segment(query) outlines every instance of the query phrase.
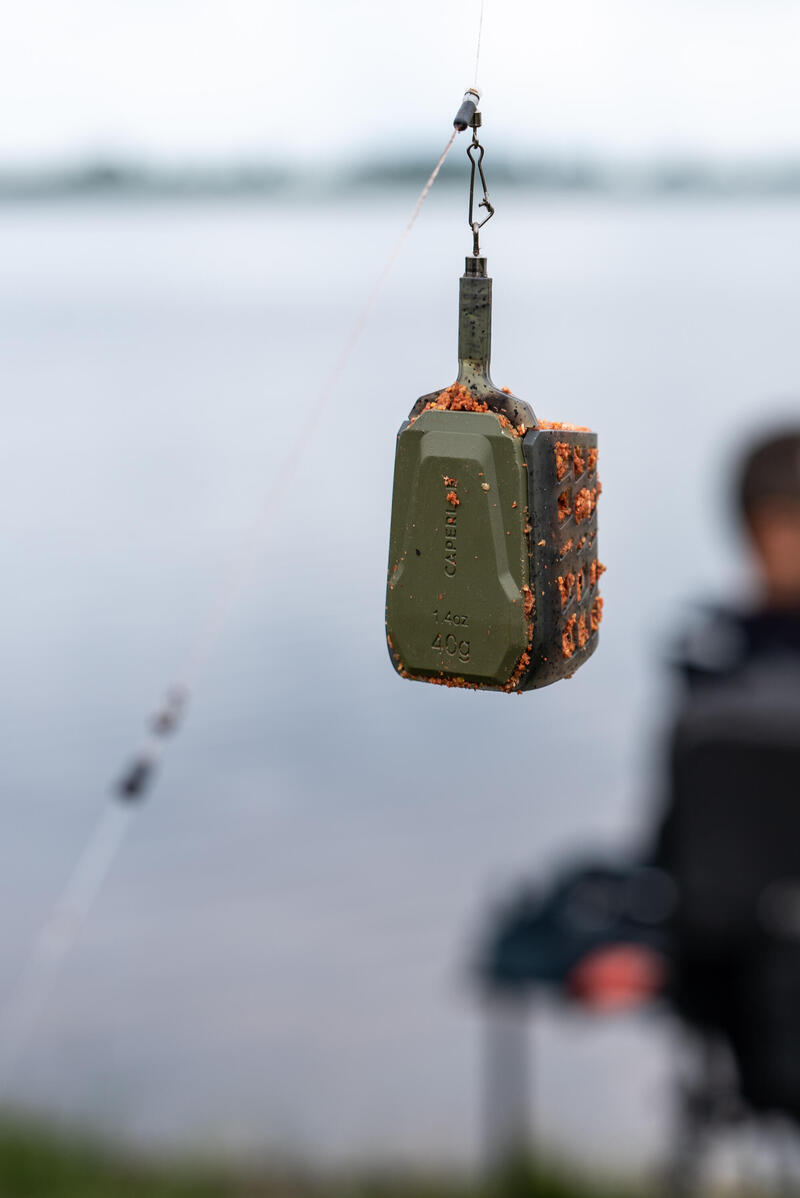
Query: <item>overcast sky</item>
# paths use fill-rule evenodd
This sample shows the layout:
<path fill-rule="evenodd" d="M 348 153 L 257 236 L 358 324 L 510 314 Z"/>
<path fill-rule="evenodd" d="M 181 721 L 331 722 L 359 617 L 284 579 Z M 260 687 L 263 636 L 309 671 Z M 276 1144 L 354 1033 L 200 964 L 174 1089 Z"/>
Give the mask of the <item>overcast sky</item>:
<path fill-rule="evenodd" d="M 443 141 L 461 94 L 472 79 L 480 0 L 286 0 L 21 0 L 5 5 L 0 43 L 0 158 L 6 161 L 90 153 L 132 153 L 171 158 L 345 155 L 402 144 L 426 151 Z M 562 148 L 628 155 L 678 151 L 744 155 L 800 150 L 800 0 L 486 0 L 480 76 L 486 134 L 498 146 Z"/>

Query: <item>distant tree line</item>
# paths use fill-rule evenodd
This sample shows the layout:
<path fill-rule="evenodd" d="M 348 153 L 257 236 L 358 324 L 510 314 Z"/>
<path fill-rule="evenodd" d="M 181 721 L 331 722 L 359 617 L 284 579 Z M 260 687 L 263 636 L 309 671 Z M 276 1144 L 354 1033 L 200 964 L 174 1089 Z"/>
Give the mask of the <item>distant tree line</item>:
<path fill-rule="evenodd" d="M 427 177 L 431 163 L 411 155 L 398 159 L 355 162 L 342 168 L 273 166 L 256 162 L 191 166 L 167 166 L 110 160 L 81 162 L 64 166 L 45 165 L 27 168 L 0 167 L 0 200 L 15 201 L 100 197 L 165 198 L 305 197 L 309 200 L 376 189 L 412 189 Z M 490 187 L 532 192 L 637 195 L 702 195 L 733 196 L 800 195 L 800 159 L 753 163 L 718 163 L 691 159 L 620 163 L 589 158 L 540 154 L 511 159 L 495 156 L 491 164 Z M 464 186 L 467 166 L 451 156 L 441 173 L 441 184 Z"/>

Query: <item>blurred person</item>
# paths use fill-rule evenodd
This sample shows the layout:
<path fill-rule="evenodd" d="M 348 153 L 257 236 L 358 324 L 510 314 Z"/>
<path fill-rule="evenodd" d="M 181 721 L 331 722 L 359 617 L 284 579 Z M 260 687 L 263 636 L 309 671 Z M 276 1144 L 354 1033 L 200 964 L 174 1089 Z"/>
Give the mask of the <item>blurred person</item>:
<path fill-rule="evenodd" d="M 755 564 L 756 592 L 749 605 L 708 608 L 681 645 L 675 663 L 683 685 L 669 733 L 665 787 L 655 831 L 636 862 L 584 863 L 563 868 L 546 889 L 524 889 L 494 925 L 481 964 L 488 992 L 519 992 L 533 984 L 547 985 L 595 1010 L 621 1010 L 660 997 L 699 1038 L 698 1079 L 691 1095 L 686 1091 L 687 1156 L 695 1155 L 699 1124 L 712 1125 L 720 1110 L 735 1110 L 740 1098 L 756 1113 L 779 1112 L 800 1122 L 800 425 L 760 440 L 744 454 L 736 476 L 735 507 Z"/>
<path fill-rule="evenodd" d="M 726 685 L 758 660 L 781 656 L 792 660 L 800 656 L 800 428 L 768 437 L 747 451 L 737 473 L 735 503 L 756 568 L 757 602 L 744 610 L 733 608 L 718 609 L 687 638 L 678 664 L 690 692 L 704 685 Z"/>
<path fill-rule="evenodd" d="M 672 923 L 670 998 L 675 1009 L 694 1028 L 721 1039 L 733 1051 L 741 1096 L 756 1111 L 777 1110 L 800 1119 L 800 430 L 799 426 L 762 439 L 745 453 L 736 478 L 736 507 L 756 569 L 756 596 L 750 606 L 712 609 L 685 641 L 677 664 L 685 685 L 670 740 L 667 790 L 651 859 L 676 883 L 678 904 Z"/>
<path fill-rule="evenodd" d="M 675 754 L 687 734 L 709 712 L 718 712 L 730 728 L 736 715 L 744 715 L 748 723 L 765 731 L 757 713 L 771 717 L 785 715 L 789 724 L 800 715 L 800 425 L 760 441 L 745 452 L 735 480 L 735 509 L 755 564 L 756 584 L 755 600 L 748 605 L 708 608 L 680 646 L 674 663 L 683 685 L 672 731 L 668 784 L 653 845 L 643 854 L 645 863 L 672 874 L 680 872 L 687 832 L 676 785 Z M 612 944 L 585 955 L 571 977 L 570 988 L 587 1002 L 616 1007 L 635 1002 L 661 988 L 664 978 L 644 946 Z M 783 738 L 765 735 L 758 765 L 765 778 L 775 759 L 775 741 Z M 796 833 L 800 840 L 800 773 L 785 780 L 796 790 L 798 818 Z M 733 782 L 727 795 L 732 798 L 739 789 Z M 761 792 L 745 796 L 757 802 Z M 755 846 L 741 845 L 744 855 Z M 717 742 L 721 754 L 725 745 Z"/>
<path fill-rule="evenodd" d="M 581 1001 L 602 1009 L 636 1004 L 661 992 L 691 1028 L 733 1052 L 739 1092 L 751 1110 L 778 1111 L 800 1121 L 800 426 L 763 439 L 745 453 L 736 479 L 736 507 L 756 569 L 757 594 L 749 606 L 710 608 L 682 644 L 676 664 L 684 685 L 670 736 L 666 792 L 654 841 L 644 860 L 670 878 L 676 887 L 675 909 L 668 920 L 669 940 L 658 942 L 663 968 L 655 966 L 652 945 L 609 942 L 586 954 L 570 972 L 569 988 Z"/>

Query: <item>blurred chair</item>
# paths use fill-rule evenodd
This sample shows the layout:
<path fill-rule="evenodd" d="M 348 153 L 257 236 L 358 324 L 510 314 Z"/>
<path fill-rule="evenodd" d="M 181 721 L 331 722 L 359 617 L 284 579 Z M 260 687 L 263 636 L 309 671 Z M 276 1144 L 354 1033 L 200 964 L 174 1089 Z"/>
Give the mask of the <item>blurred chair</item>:
<path fill-rule="evenodd" d="M 536 986 L 549 986 L 564 998 L 607 1009 L 657 1000 L 675 1012 L 697 1044 L 690 1077 L 678 1083 L 676 1135 L 666 1177 L 670 1194 L 695 1194 L 705 1150 L 716 1132 L 747 1116 L 783 1116 L 800 1123 L 800 690 L 797 673 L 776 663 L 767 671 L 746 676 L 739 686 L 700 693 L 683 712 L 672 743 L 670 816 L 666 836 L 669 873 L 637 865 L 594 865 L 570 868 L 544 893 L 528 889 L 497 917 L 481 953 L 479 969 L 487 995 L 523 995 Z"/>
<path fill-rule="evenodd" d="M 698 697 L 677 727 L 672 752 L 672 804 L 669 834 L 669 856 L 679 898 L 673 925 L 671 980 L 666 996 L 681 1019 L 699 1034 L 701 1066 L 684 1092 L 675 1165 L 678 1177 L 689 1179 L 709 1133 L 748 1112 L 760 1117 L 778 1115 L 800 1122 L 800 709 L 796 671 L 773 668 L 737 689 Z M 691 1183 L 685 1179 L 673 1192 L 691 1192 Z M 733 1058 L 735 1073 L 726 1067 L 726 1048 Z"/>
<path fill-rule="evenodd" d="M 669 922 L 676 903 L 675 886 L 663 871 L 628 863 L 582 862 L 564 869 L 549 886 L 525 884 L 503 907 L 492 912 L 481 938 L 476 965 L 486 1020 L 484 1063 L 484 1129 L 486 1162 L 493 1172 L 517 1158 L 530 1156 L 530 1080 L 528 1067 L 526 1027 L 536 990 L 549 989 L 566 1001 L 584 1001 L 584 986 L 596 963 L 603 962 L 602 1005 L 607 1009 L 639 1001 L 663 990 L 671 937 Z M 597 988 L 592 985 L 592 1003 L 597 1006 Z"/>

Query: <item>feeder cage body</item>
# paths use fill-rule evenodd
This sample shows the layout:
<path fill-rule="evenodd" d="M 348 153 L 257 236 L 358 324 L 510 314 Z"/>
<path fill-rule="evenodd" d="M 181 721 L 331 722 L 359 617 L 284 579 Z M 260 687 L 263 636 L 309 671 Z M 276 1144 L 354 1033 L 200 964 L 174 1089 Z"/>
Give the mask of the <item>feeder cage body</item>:
<path fill-rule="evenodd" d="M 467 273 L 461 280 L 458 381 L 452 388 L 422 396 L 399 431 L 396 451 L 386 606 L 387 641 L 392 662 L 400 675 L 443 685 L 510 691 L 532 690 L 573 674 L 596 648 L 601 607 L 598 594 L 596 436 L 593 432 L 540 426 L 527 404 L 493 385 L 489 376 L 491 325 L 491 280 L 480 274 L 484 259 L 467 259 Z"/>

